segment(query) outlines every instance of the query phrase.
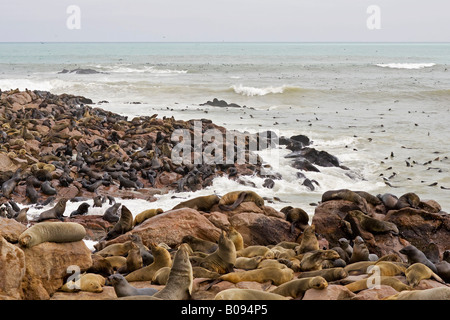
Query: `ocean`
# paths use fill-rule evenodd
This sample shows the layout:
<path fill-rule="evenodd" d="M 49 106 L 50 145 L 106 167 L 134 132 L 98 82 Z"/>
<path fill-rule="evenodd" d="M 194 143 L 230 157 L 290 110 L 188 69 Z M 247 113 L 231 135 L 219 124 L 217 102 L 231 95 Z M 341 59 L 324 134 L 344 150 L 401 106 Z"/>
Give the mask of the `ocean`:
<path fill-rule="evenodd" d="M 366 191 L 372 194 L 391 193 L 399 197 L 406 192 L 416 192 L 421 199 L 432 199 L 440 203 L 443 211 L 450 211 L 450 132 L 448 124 L 450 120 L 450 44 L 364 43 L 0 43 L 0 89 L 45 90 L 57 94 L 65 93 L 85 96 L 93 100 L 95 106 L 131 117 L 156 114 L 182 120 L 209 119 L 224 127 L 253 133 L 273 129 L 279 136 L 306 135 L 313 141 L 312 147 L 335 155 L 348 169 L 319 167 L 320 172 L 304 172 L 305 176 L 318 182 L 314 191 L 304 187 L 286 155 L 291 152 L 282 147 L 274 153 L 261 151 L 261 155 L 281 176 L 272 189 L 263 188 L 264 178 L 244 177 L 256 187 L 243 185 L 226 178 L 216 178 L 212 187 L 193 193 L 169 194 L 160 196 L 158 201 L 123 200 L 135 214 L 148 208 L 170 209 L 182 199 L 214 193 L 222 195 L 229 191 L 251 189 L 268 198 L 277 197 L 282 200 L 268 204 L 277 209 L 289 205 L 303 208 L 311 216 L 324 191 L 345 188 Z M 225 108 L 202 105 L 215 98 L 238 104 L 243 108 Z M 70 71 L 78 68 L 96 70 L 94 74 L 61 73 L 64 69 Z M 77 207 L 76 202 L 68 207 L 66 216 Z"/>

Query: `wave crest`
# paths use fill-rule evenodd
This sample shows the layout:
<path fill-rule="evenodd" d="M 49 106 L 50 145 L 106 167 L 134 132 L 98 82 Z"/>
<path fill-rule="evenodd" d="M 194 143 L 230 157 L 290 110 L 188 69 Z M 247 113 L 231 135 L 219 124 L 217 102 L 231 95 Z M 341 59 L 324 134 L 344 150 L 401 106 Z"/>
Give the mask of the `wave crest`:
<path fill-rule="evenodd" d="M 433 63 L 389 63 L 387 64 L 376 64 L 376 66 L 385 68 L 400 69 L 421 69 L 435 66 L 437 64 Z"/>
<path fill-rule="evenodd" d="M 288 91 L 298 91 L 303 89 L 298 87 L 281 86 L 277 87 L 269 86 L 271 87 L 260 88 L 248 86 L 244 86 L 242 84 L 238 85 L 234 85 L 230 88 L 233 89 L 235 93 L 240 94 L 246 96 L 264 96 L 270 94 L 282 94 Z"/>

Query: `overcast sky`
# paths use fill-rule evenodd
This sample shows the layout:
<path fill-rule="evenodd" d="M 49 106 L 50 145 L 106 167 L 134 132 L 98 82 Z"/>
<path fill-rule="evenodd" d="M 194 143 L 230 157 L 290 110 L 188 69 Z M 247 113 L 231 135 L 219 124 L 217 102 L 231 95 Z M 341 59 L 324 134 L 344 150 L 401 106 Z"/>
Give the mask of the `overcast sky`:
<path fill-rule="evenodd" d="M 33 1 L 17 0 L 0 0 L 0 42 L 19 42 L 34 41 L 41 42 L 126 41 L 130 42 L 141 41 L 195 42 L 200 41 L 244 41 L 335 42 L 450 42 L 450 0 L 444 0 L 246 0 L 69 0 L 37 0 Z M 366 11 L 371 4 L 379 7 L 379 29 L 368 29 L 367 20 L 376 17 Z M 76 16 L 66 12 L 69 5 L 76 5 L 80 10 L 80 14 Z M 78 23 L 80 28 L 71 29 L 67 27 L 68 19 L 72 27 Z"/>

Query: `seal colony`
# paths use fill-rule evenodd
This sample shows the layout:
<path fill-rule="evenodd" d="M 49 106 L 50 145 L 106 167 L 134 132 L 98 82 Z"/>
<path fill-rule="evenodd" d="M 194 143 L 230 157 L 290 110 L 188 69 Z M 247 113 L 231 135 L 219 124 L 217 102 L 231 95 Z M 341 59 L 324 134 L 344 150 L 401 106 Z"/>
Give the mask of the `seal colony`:
<path fill-rule="evenodd" d="M 311 221 L 302 208 L 285 207 L 280 212 L 269 206 L 256 191 L 229 191 L 223 195 L 213 194 L 188 200 L 181 199 L 173 208 L 160 208 L 134 212 L 114 200 L 125 195 L 150 199 L 154 193 L 166 190 L 196 190 L 208 185 L 216 175 L 228 175 L 233 177 L 248 170 L 258 173 L 258 166 L 244 168 L 237 166 L 200 167 L 174 164 L 169 161 L 172 145 L 169 137 L 174 128 L 192 129 L 192 122 L 177 121 L 173 118 L 141 117 L 132 120 L 86 105 L 92 103 L 85 98 L 66 95 L 56 96 L 47 92 L 14 90 L 0 93 L 1 147 L 0 152 L 2 192 L 0 199 L 0 251 L 8 249 L 11 255 L 0 255 L 0 259 L 10 283 L 16 283 L 18 287 L 0 287 L 0 298 L 71 299 L 75 296 L 79 299 L 172 300 L 256 299 L 261 300 L 320 299 L 445 299 L 449 297 L 450 217 L 435 201 L 421 199 L 416 193 L 373 195 L 363 191 L 343 189 L 324 191 Z M 86 216 L 89 207 L 81 202 L 76 211 L 64 215 L 67 201 L 82 201 L 95 198 L 94 206 L 101 207 L 109 200 L 109 206 L 101 216 Z M 17 204 L 41 205 L 52 204 L 52 208 L 41 213 L 37 219 L 28 221 Z M 72 285 L 69 278 L 57 277 L 75 263 L 81 266 L 80 286 Z M 23 273 L 11 274 L 10 260 L 23 268 Z M 82 240 L 96 240 L 95 250 L 89 251 Z M 38 279 L 33 267 L 52 279 Z M 63 259 L 48 258 L 48 253 Z M 215 125 L 206 121 L 206 127 Z"/>

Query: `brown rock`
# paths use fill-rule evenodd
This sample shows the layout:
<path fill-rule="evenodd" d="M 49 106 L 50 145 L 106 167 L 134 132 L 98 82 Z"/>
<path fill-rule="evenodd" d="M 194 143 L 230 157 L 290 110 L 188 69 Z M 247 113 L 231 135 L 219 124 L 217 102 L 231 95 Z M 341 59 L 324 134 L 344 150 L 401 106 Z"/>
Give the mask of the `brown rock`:
<path fill-rule="evenodd" d="M 106 236 L 107 232 L 115 225 L 103 219 L 101 215 L 85 215 L 83 216 L 75 216 L 71 218 L 67 217 L 66 216 L 65 221 L 75 222 L 81 224 L 86 230 L 86 238 L 91 240 L 98 241 Z"/>
<path fill-rule="evenodd" d="M 27 228 L 26 226 L 20 223 L 13 219 L 3 218 L 5 217 L 0 217 L 0 237 L 4 237 L 8 242 L 14 243 L 18 242 L 18 239 L 21 233 L 25 231 Z"/>
<path fill-rule="evenodd" d="M 327 288 L 319 290 L 320 289 L 310 289 L 306 291 L 304 296 L 302 300 L 348 300 L 356 296 L 356 295 L 347 288 L 345 286 L 329 284 Z"/>
<path fill-rule="evenodd" d="M 386 297 L 397 294 L 399 292 L 390 286 L 384 285 L 379 285 L 381 286 L 370 289 L 363 290 L 357 293 L 351 300 L 381 300 Z"/>
<path fill-rule="evenodd" d="M 73 272 L 67 272 L 69 266 L 78 266 L 81 272 L 92 265 L 91 253 L 83 241 L 76 241 L 78 242 L 60 243 L 45 242 L 30 248 L 24 249 L 26 266 L 26 273 L 22 280 L 23 295 L 23 299 L 40 300 L 45 300 L 50 298 L 63 284 L 64 278 L 71 275 Z"/>
<path fill-rule="evenodd" d="M 0 235 L 0 268 L 1 272 L 0 281 L 0 293 L 11 297 L 17 299 L 21 299 L 21 285 L 22 279 L 25 274 L 25 257 L 24 253 L 21 249 L 14 245 L 8 242 L 5 238 Z"/>
<path fill-rule="evenodd" d="M 50 300 L 109 300 L 118 298 L 112 286 L 104 286 L 102 292 L 97 293 L 85 291 L 73 292 L 66 292 L 58 291 L 54 293 Z"/>

